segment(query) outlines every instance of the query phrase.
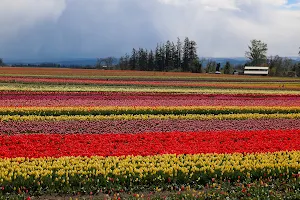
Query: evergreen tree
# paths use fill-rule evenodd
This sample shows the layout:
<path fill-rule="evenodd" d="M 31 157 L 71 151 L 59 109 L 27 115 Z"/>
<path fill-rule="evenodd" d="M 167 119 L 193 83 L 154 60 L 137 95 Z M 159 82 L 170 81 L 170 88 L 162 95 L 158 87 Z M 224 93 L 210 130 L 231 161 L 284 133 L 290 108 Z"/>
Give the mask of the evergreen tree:
<path fill-rule="evenodd" d="M 129 70 L 130 68 L 130 57 L 126 52 L 124 59 L 124 65 L 126 70 Z"/>
<path fill-rule="evenodd" d="M 184 41 L 183 52 L 183 57 L 182 70 L 186 72 L 187 71 L 189 71 L 189 66 L 190 60 L 189 55 L 190 57 L 190 42 L 188 37 L 186 37 Z"/>
<path fill-rule="evenodd" d="M 138 70 L 138 59 L 137 54 L 138 54 L 135 49 L 136 48 L 133 48 L 131 57 L 130 58 L 129 65 L 130 63 L 130 69 L 133 70 Z"/>
<path fill-rule="evenodd" d="M 0 66 L 4 66 L 5 65 L 2 58 L 0 58 Z"/>
<path fill-rule="evenodd" d="M 182 65 L 181 66 L 182 62 L 182 44 L 180 40 L 180 38 L 177 38 L 176 52 L 174 57 L 175 61 L 174 59 L 175 67 L 176 69 L 180 69 Z"/>
<path fill-rule="evenodd" d="M 166 71 L 168 71 L 173 67 L 172 64 L 172 51 L 171 42 L 169 40 L 166 42 L 165 49 L 165 63 Z"/>
<path fill-rule="evenodd" d="M 189 66 L 190 66 L 195 62 L 193 61 L 198 60 L 197 50 L 196 47 L 197 45 L 195 41 L 190 41 L 189 48 Z"/>
<path fill-rule="evenodd" d="M 176 45 L 175 46 L 174 42 L 172 42 L 171 47 L 171 56 L 172 58 L 170 66 L 171 66 L 170 70 L 174 70 L 176 67 L 177 58 Z"/>
<path fill-rule="evenodd" d="M 166 59 L 165 54 L 166 50 L 165 52 L 165 46 L 163 43 L 161 46 L 160 44 L 159 51 L 160 56 L 159 60 L 159 64 L 158 68 L 159 66 L 159 71 L 165 71 L 165 63 Z"/>
<path fill-rule="evenodd" d="M 139 70 L 146 71 L 147 69 L 147 59 L 148 55 L 147 50 L 145 50 L 142 48 L 140 48 L 138 54 L 138 62 Z"/>
<path fill-rule="evenodd" d="M 232 74 L 233 72 L 233 68 L 229 61 L 227 61 L 224 67 L 224 74 Z"/>
<path fill-rule="evenodd" d="M 151 71 L 155 70 L 155 61 L 154 54 L 152 50 L 151 49 L 148 56 L 147 69 L 147 70 Z"/>
<path fill-rule="evenodd" d="M 125 59 L 122 55 L 119 60 L 119 66 L 121 70 L 124 70 L 125 68 Z"/>
<path fill-rule="evenodd" d="M 122 56 L 120 60 L 120 68 L 122 69 L 141 70 L 169 71 L 175 69 L 183 71 L 187 71 L 195 70 L 195 66 L 196 64 L 198 69 L 200 63 L 202 67 L 201 61 L 199 64 L 199 59 L 197 55 L 197 51 L 196 42 L 191 40 L 187 36 L 184 41 L 183 47 L 179 37 L 177 40 L 177 44 L 168 40 L 165 44 L 157 44 L 155 52 L 151 50 L 149 52 L 145 49 L 141 48 L 137 51 L 134 47 L 130 57 Z M 125 67 L 129 65 L 131 67 Z"/>
<path fill-rule="evenodd" d="M 162 63 L 161 59 L 161 55 L 160 48 L 159 44 L 157 44 L 155 52 L 155 71 L 161 71 L 160 64 Z"/>
<path fill-rule="evenodd" d="M 221 66 L 221 64 L 219 62 L 216 67 L 216 71 L 218 71 L 219 73 Z"/>

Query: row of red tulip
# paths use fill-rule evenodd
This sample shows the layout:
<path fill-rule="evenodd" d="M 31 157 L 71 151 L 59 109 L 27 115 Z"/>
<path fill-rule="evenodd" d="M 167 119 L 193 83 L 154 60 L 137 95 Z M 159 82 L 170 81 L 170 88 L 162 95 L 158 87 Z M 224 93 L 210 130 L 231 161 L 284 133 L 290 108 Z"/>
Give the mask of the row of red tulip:
<path fill-rule="evenodd" d="M 9 136 L 5 135 L 0 136 L 0 157 L 50 157 L 73 156 L 107 156 L 138 155 L 175 154 L 224 153 L 231 153 L 238 152 L 242 153 L 265 152 L 290 151 L 295 150 L 300 150 L 300 130 L 264 130 L 262 131 L 219 131 L 197 132 L 180 132 L 158 133 L 128 134 L 71 134 L 67 135 L 57 134 L 48 134 L 18 135 Z"/>

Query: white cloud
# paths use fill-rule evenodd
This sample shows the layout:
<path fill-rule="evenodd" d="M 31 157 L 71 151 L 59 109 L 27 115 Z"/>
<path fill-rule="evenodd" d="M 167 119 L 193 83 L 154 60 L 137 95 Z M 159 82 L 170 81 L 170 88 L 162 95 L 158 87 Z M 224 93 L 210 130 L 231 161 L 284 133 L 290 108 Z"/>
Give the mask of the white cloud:
<path fill-rule="evenodd" d="M 193 6 L 192 7 L 196 6 L 197 7 L 201 7 L 208 10 L 211 10 L 215 11 L 221 9 L 237 10 L 238 9 L 236 6 L 236 0 L 158 0 L 158 2 L 165 4 L 179 6 L 189 7 Z"/>
<path fill-rule="evenodd" d="M 227 0 L 220 1 L 214 0 L 208 1 L 200 0 L 188 1 L 191 5 L 187 8 L 183 7 L 177 10 L 169 10 L 168 15 L 161 16 L 157 16 L 156 20 L 162 23 L 157 23 L 158 29 L 165 38 L 188 35 L 195 39 L 199 45 L 199 52 L 206 56 L 243 56 L 244 53 L 250 40 L 255 38 L 260 39 L 268 43 L 270 55 L 279 54 L 283 56 L 295 56 L 300 45 L 300 38 L 296 35 L 300 35 L 300 14 L 299 10 L 284 9 L 284 5 L 288 4 L 286 0 L 235 0 L 231 1 Z M 175 13 L 181 13 L 176 16 Z M 162 13 L 162 10 L 157 11 Z"/>
<path fill-rule="evenodd" d="M 300 1 L 290 4 L 284 6 L 287 8 L 292 9 L 297 9 L 298 8 L 299 10 L 300 6 Z"/>

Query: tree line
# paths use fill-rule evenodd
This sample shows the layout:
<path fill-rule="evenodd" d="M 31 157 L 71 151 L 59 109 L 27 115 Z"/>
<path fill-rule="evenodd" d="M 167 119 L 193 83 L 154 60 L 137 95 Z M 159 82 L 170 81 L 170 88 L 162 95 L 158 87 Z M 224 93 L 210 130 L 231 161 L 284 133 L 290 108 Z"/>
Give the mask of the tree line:
<path fill-rule="evenodd" d="M 211 59 L 199 59 L 197 52 L 197 43 L 187 37 L 186 37 L 182 43 L 179 37 L 175 43 L 168 40 L 166 43 L 157 44 L 156 48 L 149 50 L 145 48 L 141 48 L 137 49 L 133 48 L 131 54 L 126 54 L 119 59 L 119 60 L 113 57 L 101 58 L 97 59 L 96 66 L 75 66 L 77 65 L 70 66 L 53 63 L 43 63 L 36 65 L 29 64 L 27 65 L 20 64 L 15 66 L 42 67 L 63 67 L 86 68 L 113 69 L 130 70 L 153 71 L 175 71 L 199 73 L 213 73 L 221 71 L 225 74 L 231 74 L 236 71 L 243 72 L 245 66 L 265 66 L 269 67 L 269 76 L 296 76 L 300 77 L 300 63 L 286 57 L 274 56 L 267 57 L 268 45 L 260 40 L 251 40 L 248 49 L 245 53 L 245 57 L 249 59 L 245 64 L 233 66 L 228 60 L 222 69 L 221 64 Z M 5 66 L 4 60 L 0 58 L 0 66 Z M 207 66 L 203 66 L 205 62 Z M 298 53 L 300 57 L 300 51 Z"/>
<path fill-rule="evenodd" d="M 268 49 L 267 44 L 259 40 L 251 40 L 245 55 L 248 60 L 244 65 L 239 65 L 233 66 L 228 60 L 221 70 L 221 64 L 211 59 L 199 59 L 197 52 L 197 43 L 187 37 L 186 37 L 183 44 L 178 37 L 176 43 L 168 41 L 162 44 L 157 44 L 156 50 L 150 50 L 143 48 L 133 49 L 130 55 L 126 54 L 120 58 L 118 68 L 122 70 L 160 71 L 175 71 L 204 73 L 213 73 L 221 71 L 225 74 L 231 74 L 236 71 L 242 72 L 245 66 L 269 66 L 269 76 L 300 76 L 300 64 L 287 57 L 273 56 L 267 57 L 267 53 Z M 205 61 L 206 66 L 203 66 Z"/>
<path fill-rule="evenodd" d="M 126 54 L 120 58 L 119 65 L 120 69 L 125 70 L 130 70 L 153 71 L 172 71 L 195 72 L 202 73 L 202 66 L 203 60 L 200 60 L 197 53 L 197 43 L 187 37 L 186 37 L 182 43 L 179 37 L 176 43 L 172 42 L 168 40 L 166 43 L 158 44 L 154 50 L 150 50 L 143 48 L 135 49 L 133 47 L 131 54 L 132 55 Z"/>

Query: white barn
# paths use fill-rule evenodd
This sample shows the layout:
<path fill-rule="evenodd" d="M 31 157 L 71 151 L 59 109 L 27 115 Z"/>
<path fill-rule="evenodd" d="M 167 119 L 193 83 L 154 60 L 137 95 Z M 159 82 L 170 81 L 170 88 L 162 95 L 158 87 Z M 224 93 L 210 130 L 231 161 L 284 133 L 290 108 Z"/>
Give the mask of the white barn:
<path fill-rule="evenodd" d="M 252 66 L 245 66 L 244 70 L 244 74 L 247 75 L 268 75 L 269 71 L 269 67 Z"/>

